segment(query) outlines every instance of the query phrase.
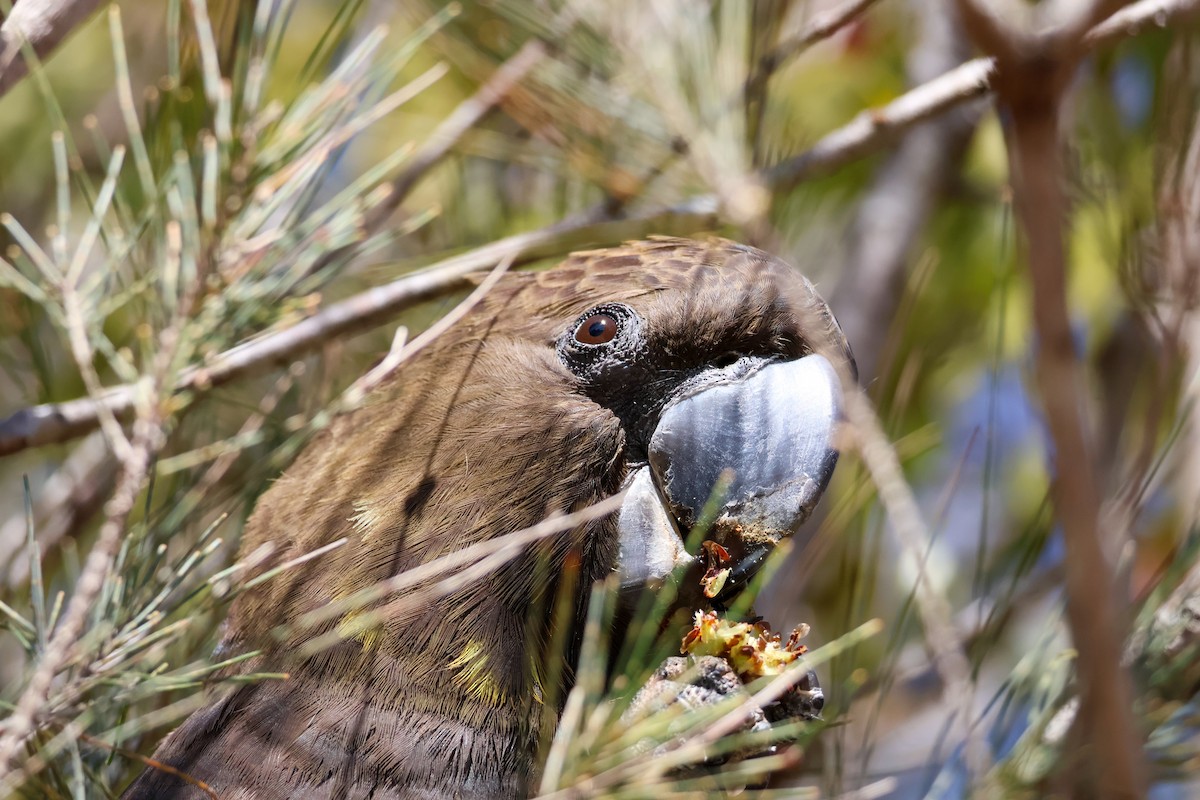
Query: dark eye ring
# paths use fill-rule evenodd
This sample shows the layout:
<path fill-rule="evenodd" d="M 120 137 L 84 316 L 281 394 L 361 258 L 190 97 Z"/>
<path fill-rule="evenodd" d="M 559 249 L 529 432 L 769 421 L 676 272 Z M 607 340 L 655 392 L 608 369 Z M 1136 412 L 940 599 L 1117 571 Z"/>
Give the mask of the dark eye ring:
<path fill-rule="evenodd" d="M 574 333 L 574 339 L 579 343 L 587 345 L 599 345 L 609 343 L 616 337 L 619 327 L 617 320 L 611 313 L 599 312 L 590 315 L 581 321 Z"/>

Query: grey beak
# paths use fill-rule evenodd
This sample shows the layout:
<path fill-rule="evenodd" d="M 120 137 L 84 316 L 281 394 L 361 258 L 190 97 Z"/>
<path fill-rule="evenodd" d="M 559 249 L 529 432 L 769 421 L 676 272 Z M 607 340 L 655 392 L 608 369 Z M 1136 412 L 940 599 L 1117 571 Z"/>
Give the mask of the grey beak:
<path fill-rule="evenodd" d="M 790 362 L 771 362 L 753 370 L 714 371 L 714 379 L 698 391 L 682 397 L 664 411 L 649 443 L 649 466 L 633 473 L 619 518 L 620 544 L 619 567 L 623 586 L 659 582 L 677 568 L 693 561 L 682 540 L 724 475 L 725 485 L 718 514 L 706 537 L 723 545 L 732 555 L 730 585 L 741 585 L 757 569 L 771 548 L 796 531 L 811 514 L 827 485 L 837 461 L 834 440 L 843 409 L 838 373 L 824 356 L 812 354 Z"/>
<path fill-rule="evenodd" d="M 621 584 L 623 588 L 645 585 L 655 588 L 678 567 L 690 564 L 695 560 L 687 551 L 675 521 L 669 515 L 655 486 L 649 467 L 642 467 L 631 474 L 626 485 L 626 496 L 618 515 L 619 543 L 618 570 L 621 574 Z"/>

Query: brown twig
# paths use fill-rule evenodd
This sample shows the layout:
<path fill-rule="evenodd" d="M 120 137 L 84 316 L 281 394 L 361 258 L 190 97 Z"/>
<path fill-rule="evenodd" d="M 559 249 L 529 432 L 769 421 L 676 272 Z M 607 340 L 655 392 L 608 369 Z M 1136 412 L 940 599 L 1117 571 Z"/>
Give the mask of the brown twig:
<path fill-rule="evenodd" d="M 30 65 L 22 53 L 29 46 L 38 59 L 45 58 L 73 31 L 93 14 L 102 0 L 18 0 L 0 27 L 0 98 L 15 86 L 28 74 Z"/>
<path fill-rule="evenodd" d="M 341 397 L 341 407 L 348 408 L 356 406 L 375 388 L 385 381 L 401 366 L 459 322 L 480 302 L 512 265 L 516 254 L 512 252 L 495 267 L 471 294 L 448 313 L 439 318 L 432 326 L 410 342 L 406 341 L 408 331 L 403 328 L 398 331 L 388 355 L 378 365 L 355 382 Z"/>
<path fill-rule="evenodd" d="M 1076 650 L 1080 690 L 1079 737 L 1087 743 L 1086 768 L 1074 776 L 1075 790 L 1082 796 L 1125 798 L 1144 797 L 1145 783 L 1141 735 L 1133 715 L 1133 687 L 1121 661 L 1125 625 L 1120 590 L 1102 548 L 1105 536 L 1099 516 L 1100 502 L 1092 444 L 1089 440 L 1083 375 L 1076 355 L 1066 295 L 1064 232 L 1067 212 L 1063 183 L 1059 114 L 1061 99 L 1082 51 L 1082 34 L 1105 13 L 1103 2 L 1070 9 L 1070 18 L 1054 26 L 1017 28 L 1011 20 L 973 0 L 957 0 L 966 26 L 975 41 L 993 52 L 998 60 L 996 87 L 1000 102 L 1011 112 L 1009 135 L 1016 209 L 1026 236 L 1036 335 L 1036 378 L 1049 429 L 1055 461 L 1052 495 L 1065 540 L 1066 604 L 1068 622 Z M 1055 3 L 1037 7 L 1038 17 L 1055 18 Z"/>
<path fill-rule="evenodd" d="M 885 106 L 860 112 L 851 122 L 819 140 L 812 148 L 767 170 L 766 181 L 777 189 L 785 190 L 802 181 L 828 173 L 854 160 L 877 150 L 900 133 L 916 124 L 970 100 L 986 95 L 990 91 L 994 67 L 993 59 L 979 58 L 968 62 L 928 82 L 909 91 Z"/>
<path fill-rule="evenodd" d="M 1156 27 L 1164 28 L 1171 23 L 1180 21 L 1197 13 L 1198 5 L 1194 0 L 1140 0 L 1112 13 L 1108 18 L 1094 27 L 1083 36 L 1082 41 L 1084 47 L 1089 50 L 1137 35 L 1147 28 Z"/>
<path fill-rule="evenodd" d="M 216 792 L 205 782 L 193 777 L 187 773 L 161 761 L 143 755 L 135 751 L 112 744 L 85 733 L 79 735 L 80 740 L 93 746 L 116 753 L 126 758 L 137 761 L 149 768 L 169 774 L 195 787 L 213 800 L 221 800 Z"/>
<path fill-rule="evenodd" d="M 751 80 L 764 80 L 790 60 L 796 57 L 818 42 L 829 38 L 864 14 L 877 0 L 847 0 L 839 5 L 816 13 L 799 32 L 788 37 L 778 44 L 759 61 L 758 70 Z"/>
<path fill-rule="evenodd" d="M 899 133 L 924 120 L 990 92 L 994 75 L 995 61 L 990 57 L 970 61 L 906 93 L 883 107 L 862 112 L 849 123 L 824 137 L 808 150 L 769 169 L 764 177 L 774 189 L 786 189 L 802 181 L 828 173 L 862 156 L 876 151 Z M 1143 0 L 1129 6 L 1093 29 L 1080 40 L 1082 49 L 1089 51 L 1135 34 L 1150 25 L 1164 26 L 1195 13 L 1200 4 L 1197 0 Z"/>
<path fill-rule="evenodd" d="M 957 724 L 965 743 L 967 765 L 973 775 L 982 775 L 987 766 L 988 758 L 984 744 L 974 729 L 973 711 L 974 691 L 971 680 L 971 666 L 966 655 L 964 634 L 955 624 L 950 605 L 931 582 L 926 562 L 930 536 L 911 488 L 907 482 L 895 450 L 888 440 L 866 395 L 858 387 L 847 386 L 845 410 L 855 446 L 877 489 L 879 497 L 891 521 L 899 544 L 915 571 L 914 599 L 935 667 L 943 682 L 950 704 L 957 710 Z"/>

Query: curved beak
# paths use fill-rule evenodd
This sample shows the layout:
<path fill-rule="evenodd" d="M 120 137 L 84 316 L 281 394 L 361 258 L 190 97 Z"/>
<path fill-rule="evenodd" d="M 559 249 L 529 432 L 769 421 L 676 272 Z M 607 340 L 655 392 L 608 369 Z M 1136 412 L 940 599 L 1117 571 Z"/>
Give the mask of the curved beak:
<path fill-rule="evenodd" d="M 727 596 L 745 583 L 782 539 L 793 534 L 807 520 L 828 484 L 837 460 L 834 438 L 842 413 L 842 396 L 837 372 L 825 357 L 814 354 L 789 362 L 762 362 L 753 368 L 714 370 L 697 391 L 683 394 L 664 410 L 648 445 L 649 464 L 630 475 L 626 498 L 619 514 L 620 550 L 618 569 L 624 587 L 661 582 L 675 570 L 696 560 L 683 543 L 711 496 L 717 502 L 716 513 L 704 537 L 717 543 L 730 555 L 719 584 L 709 596 Z"/>

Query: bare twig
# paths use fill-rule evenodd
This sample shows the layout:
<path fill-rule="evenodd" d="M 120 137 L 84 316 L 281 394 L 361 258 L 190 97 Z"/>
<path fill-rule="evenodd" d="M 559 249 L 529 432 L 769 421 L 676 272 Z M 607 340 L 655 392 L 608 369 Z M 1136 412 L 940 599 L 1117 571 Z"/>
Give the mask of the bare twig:
<path fill-rule="evenodd" d="M 470 312 L 486 295 L 512 266 L 516 253 L 511 253 L 495 267 L 472 293 L 452 310 L 438 319 L 433 325 L 411 342 L 406 342 L 407 330 L 402 328 L 398 332 L 391 349 L 382 362 L 356 382 L 344 393 L 341 404 L 345 407 L 352 407 L 360 403 L 367 394 L 384 381 L 402 365 L 447 331 Z"/>
<path fill-rule="evenodd" d="M 1199 4 L 1193 0 L 1141 0 L 1117 11 L 1089 31 L 1082 39 L 1084 47 L 1089 50 L 1112 43 L 1120 39 L 1134 36 L 1151 27 L 1164 28 L 1173 22 L 1177 22 L 1196 14 Z"/>
<path fill-rule="evenodd" d="M 766 176 L 768 182 L 777 189 L 785 189 L 805 180 L 830 172 L 856 159 L 873 152 L 911 126 L 970 100 L 986 95 L 990 89 L 994 66 L 992 59 L 982 58 L 970 61 L 906 93 L 883 107 L 863 111 L 848 124 L 824 137 L 803 154 L 784 161 L 768 170 Z"/>
<path fill-rule="evenodd" d="M 90 745 L 116 753 L 126 758 L 137 761 L 148 767 L 171 775 L 183 782 L 195 787 L 213 800 L 220 800 L 219 796 L 208 784 L 193 777 L 186 772 L 170 765 L 128 749 L 114 745 L 85 733 L 80 733 L 79 738 Z"/>
<path fill-rule="evenodd" d="M 877 0 L 848 0 L 836 6 L 816 13 L 799 32 L 788 37 L 778 44 L 760 60 L 759 71 L 768 76 L 789 60 L 799 55 L 816 43 L 832 36 L 865 13 Z"/>
<path fill-rule="evenodd" d="M 976 42 L 992 50 L 998 59 L 996 87 L 1000 100 L 1011 112 L 1010 143 L 1016 207 L 1027 241 L 1036 336 L 1036 377 L 1046 415 L 1056 466 L 1051 490 L 1068 552 L 1065 560 L 1067 618 L 1078 657 L 1080 711 L 1076 733 L 1088 744 L 1086 759 L 1092 768 L 1077 771 L 1076 790 L 1089 796 L 1129 798 L 1145 796 L 1142 738 L 1134 717 L 1132 682 L 1120 663 L 1125 627 L 1120 591 L 1104 553 L 1094 455 L 1085 415 L 1087 393 L 1076 354 L 1066 296 L 1064 230 L 1066 216 L 1058 107 L 1082 48 L 1078 37 L 1104 14 L 1105 3 L 1097 2 L 1070 9 L 1070 19 L 1056 27 L 1015 27 L 1011 20 L 973 0 L 957 0 L 965 25 Z M 1052 18 L 1056 2 L 1036 10 Z"/>
<path fill-rule="evenodd" d="M 74 30 L 93 14 L 102 0 L 18 0 L 0 27 L 0 98 L 14 87 L 28 74 L 30 65 L 23 56 L 23 49 L 28 45 L 39 59 L 45 58 Z"/>
<path fill-rule="evenodd" d="M 846 415 L 851 427 L 855 446 L 877 489 L 902 549 L 915 571 L 914 599 L 934 664 L 946 688 L 949 703 L 957 709 L 957 723 L 966 747 L 967 764 L 975 775 L 982 775 L 988 761 L 987 751 L 972 725 L 974 693 L 971 681 L 971 667 L 966 655 L 964 637 L 954 622 L 951 606 L 931 582 L 926 563 L 930 536 L 911 488 L 906 481 L 896 453 L 880 426 L 878 419 L 865 394 L 856 387 L 846 387 Z"/>
<path fill-rule="evenodd" d="M 809 20 L 800 31 L 778 42 L 767 52 L 759 58 L 745 84 L 744 96 L 755 103 L 755 122 L 752 128 L 752 137 L 755 142 L 755 153 L 758 153 L 758 137 L 753 132 L 759 129 L 765 106 L 764 98 L 767 86 L 771 78 L 780 68 L 818 42 L 829 38 L 864 14 L 877 0 L 847 0 L 838 6 L 818 12 Z"/>

